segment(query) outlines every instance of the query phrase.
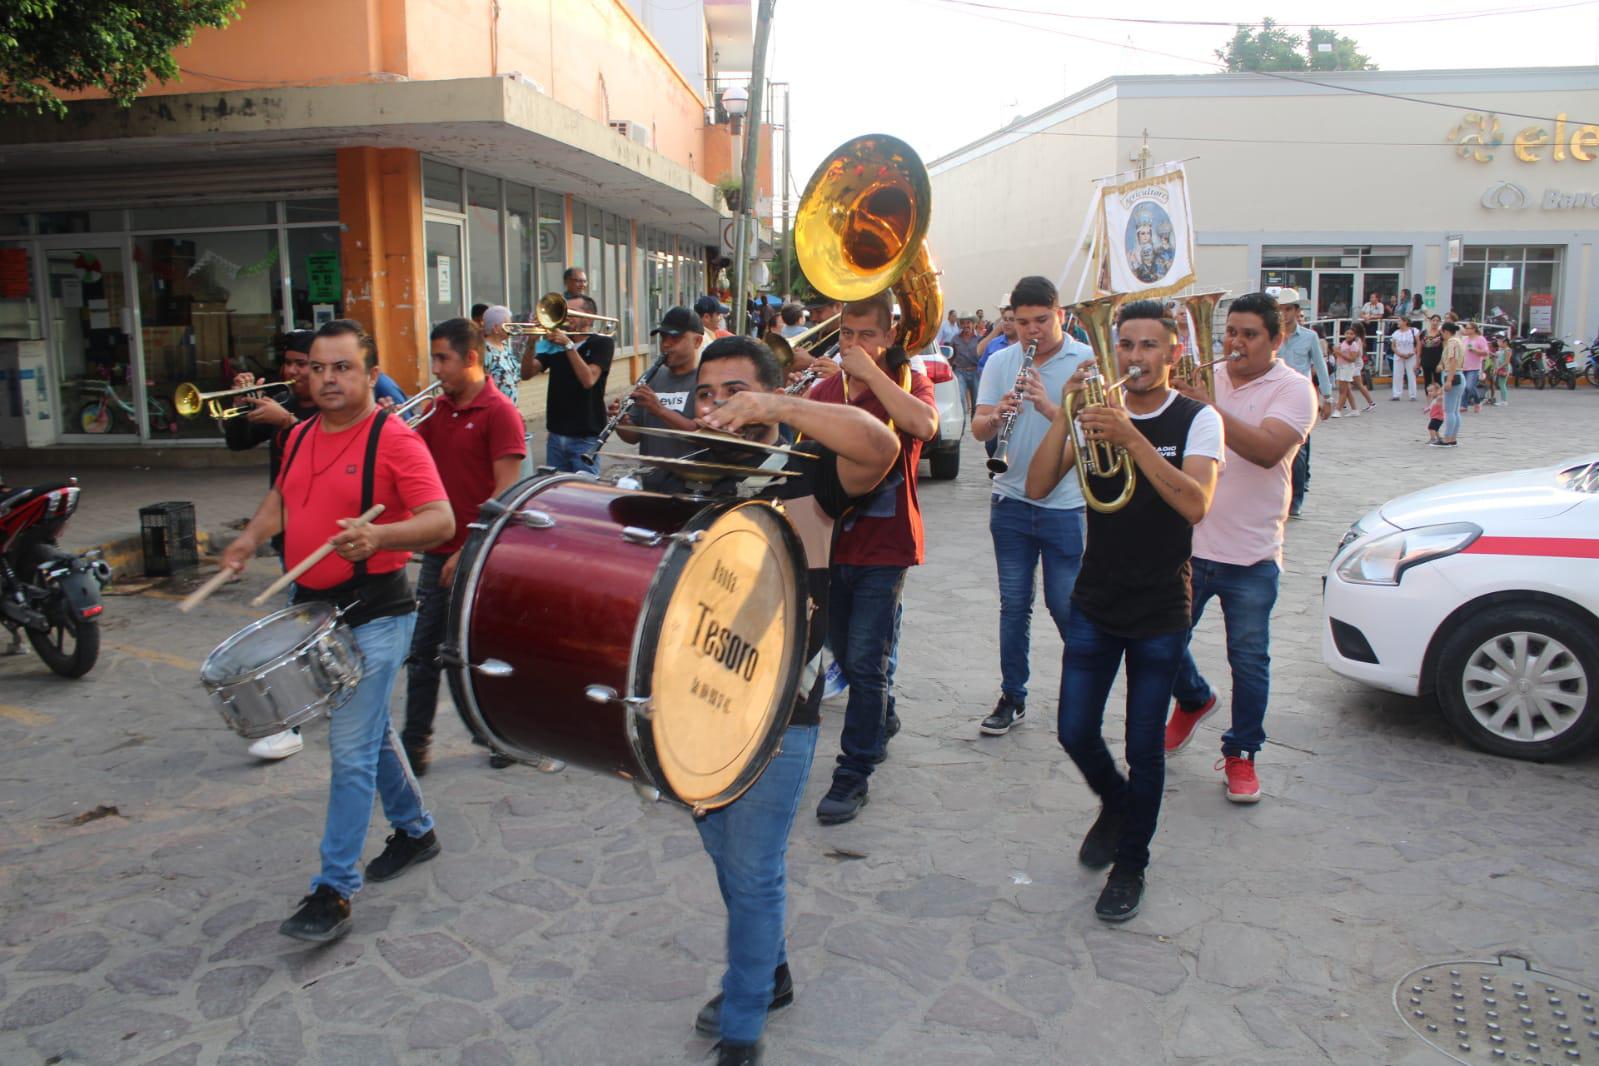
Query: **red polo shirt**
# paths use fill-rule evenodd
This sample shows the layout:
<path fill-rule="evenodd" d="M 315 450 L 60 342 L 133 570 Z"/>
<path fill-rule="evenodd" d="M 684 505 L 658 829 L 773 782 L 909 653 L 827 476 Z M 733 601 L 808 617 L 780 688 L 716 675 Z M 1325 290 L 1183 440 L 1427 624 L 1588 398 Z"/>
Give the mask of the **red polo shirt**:
<path fill-rule="evenodd" d="M 472 400 L 460 406 L 442 392 L 434 402 L 434 413 L 416 429 L 434 458 L 456 520 L 456 533 L 449 541 L 429 550 L 428 554 L 450 555 L 460 548 L 468 535 L 468 524 L 476 520 L 480 506 L 494 494 L 494 460 L 526 455 L 523 420 L 517 408 L 488 381 Z"/>
<path fill-rule="evenodd" d="M 336 521 L 361 514 L 362 476 L 367 444 L 377 409 L 360 423 L 336 433 L 327 432 L 320 417 L 291 430 L 278 480 L 285 516 L 285 564 L 292 568 L 341 530 Z M 385 505 L 385 511 L 374 523 L 382 526 L 411 518 L 416 507 L 447 498 L 433 462 L 420 439 L 403 421 L 390 415 L 381 430 L 375 464 L 373 502 Z M 353 564 L 334 553 L 324 558 L 298 580 L 308 589 L 330 589 L 354 578 Z M 408 551 L 380 551 L 367 560 L 368 574 L 379 575 L 403 568 L 411 557 Z"/>
<path fill-rule="evenodd" d="M 923 442 L 896 428 L 901 452 L 878 490 L 860 499 L 851 513 L 844 518 L 833 549 L 832 562 L 836 564 L 909 567 L 924 562 L 923 525 L 916 488 L 917 473 Z M 847 401 L 887 423 L 889 419 L 885 408 L 870 389 L 858 381 L 850 381 Z M 837 373 L 822 379 L 805 398 L 818 402 L 845 403 L 845 374 Z M 911 369 L 909 394 L 936 410 L 934 387 L 929 377 Z"/>

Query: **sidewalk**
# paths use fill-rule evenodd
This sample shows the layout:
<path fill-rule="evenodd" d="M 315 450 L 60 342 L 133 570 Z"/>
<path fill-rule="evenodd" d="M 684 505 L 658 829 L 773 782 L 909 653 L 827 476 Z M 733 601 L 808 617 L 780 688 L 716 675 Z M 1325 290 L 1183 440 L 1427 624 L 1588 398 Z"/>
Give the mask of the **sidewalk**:
<path fill-rule="evenodd" d="M 62 546 L 77 551 L 99 548 L 119 577 L 142 575 L 143 559 L 138 510 L 145 506 L 168 501 L 188 501 L 194 503 L 198 544 L 203 555 L 212 544 L 226 544 L 235 531 L 232 524 L 252 516 L 267 488 L 267 449 L 261 446 L 248 454 L 249 465 L 207 467 L 186 469 L 129 465 L 126 450 L 103 464 L 64 461 L 59 465 L 2 465 L 12 486 L 39 485 L 77 478 L 81 490 L 78 509 L 67 525 Z M 524 384 L 518 404 L 533 438 L 535 464 L 544 458 L 545 401 L 543 389 L 531 390 Z M 623 363 L 608 381 L 608 400 L 624 394 L 633 385 Z"/>

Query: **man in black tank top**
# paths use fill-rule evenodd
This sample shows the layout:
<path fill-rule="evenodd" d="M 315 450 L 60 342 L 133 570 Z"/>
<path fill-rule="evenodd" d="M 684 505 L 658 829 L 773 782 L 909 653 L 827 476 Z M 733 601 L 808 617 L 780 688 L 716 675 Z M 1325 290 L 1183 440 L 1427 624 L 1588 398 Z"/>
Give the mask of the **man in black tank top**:
<path fill-rule="evenodd" d="M 1072 470 L 1078 446 L 1111 446 L 1134 466 L 1135 487 L 1125 506 L 1111 512 L 1099 509 L 1124 491 L 1124 477 L 1089 478 L 1086 545 L 1067 624 L 1058 719 L 1060 741 L 1103 804 L 1079 851 L 1080 862 L 1097 869 L 1115 862 L 1095 911 L 1105 921 L 1125 921 L 1138 912 L 1163 789 L 1165 713 L 1187 641 L 1191 531 L 1208 510 L 1223 449 L 1221 421 L 1213 410 L 1168 388 L 1177 326 L 1157 300 L 1139 300 L 1121 308 L 1114 367 L 1123 387 L 1108 390 L 1107 404 L 1080 410 L 1075 430 L 1065 413 L 1066 401 L 1029 465 L 1026 488 L 1030 498 L 1044 498 Z M 1127 663 L 1126 751 L 1129 773 L 1124 778 L 1101 736 L 1105 703 L 1124 655 Z M 1080 391 L 1094 367 L 1087 363 L 1073 374 L 1065 393 Z"/>

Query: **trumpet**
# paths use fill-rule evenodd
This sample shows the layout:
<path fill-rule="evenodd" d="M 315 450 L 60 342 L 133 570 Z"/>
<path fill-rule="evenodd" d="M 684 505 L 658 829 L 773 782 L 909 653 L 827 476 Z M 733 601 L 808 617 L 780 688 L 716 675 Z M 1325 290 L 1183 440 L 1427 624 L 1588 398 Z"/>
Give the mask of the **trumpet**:
<path fill-rule="evenodd" d="M 535 322 L 508 322 L 503 326 L 508 334 L 514 336 L 544 336 L 558 330 L 565 332 L 590 332 L 606 335 L 613 334 L 619 320 L 613 317 L 571 310 L 564 295 L 552 291 L 541 298 L 535 308 L 534 314 Z M 590 320 L 590 325 L 574 322 L 573 318 Z"/>
<path fill-rule="evenodd" d="M 292 388 L 288 382 L 266 382 L 234 389 L 209 392 L 201 392 L 196 384 L 182 383 L 174 393 L 174 405 L 179 414 L 186 418 L 192 418 L 204 411 L 217 420 L 227 420 L 247 415 L 252 408 L 246 405 L 224 404 L 224 400 L 241 398 L 247 395 L 264 393 L 268 390 L 281 389 L 286 393 L 283 399 L 267 397 L 280 404 L 285 403 Z"/>
<path fill-rule="evenodd" d="M 1008 443 L 1020 411 L 1020 405 L 1024 397 L 1028 377 L 1033 371 L 1037 342 L 1032 340 L 1024 351 L 1023 358 L 1013 389 L 1018 404 L 1002 416 L 1002 422 L 997 434 L 995 451 L 986 464 L 991 477 L 1006 473 L 1009 469 L 1008 456 Z"/>
<path fill-rule="evenodd" d="M 423 423 L 435 413 L 436 407 L 430 406 L 422 407 L 438 397 L 443 387 L 442 381 L 435 381 L 425 389 L 391 410 L 393 414 L 405 420 L 412 429 Z"/>
<path fill-rule="evenodd" d="M 1086 380 L 1083 390 L 1069 394 L 1065 402 L 1065 415 L 1074 425 L 1081 412 L 1089 407 L 1106 405 L 1112 397 L 1119 398 L 1120 389 L 1127 381 L 1141 376 L 1142 368 L 1134 367 L 1124 376 L 1108 386 L 1104 384 L 1116 370 L 1111 335 L 1111 324 L 1124 296 L 1110 296 L 1087 301 L 1073 309 L 1089 334 L 1097 372 Z M 1101 513 L 1119 512 L 1131 500 L 1136 486 L 1136 463 L 1124 448 L 1103 440 L 1092 442 L 1078 440 L 1075 451 L 1075 465 L 1082 493 L 1088 506 Z M 1110 501 L 1100 500 L 1092 490 L 1090 478 L 1123 480 L 1122 490 Z"/>
<path fill-rule="evenodd" d="M 785 394 L 790 395 L 804 396 L 822 375 L 814 364 L 800 374 L 798 378 L 783 390 Z"/>
<path fill-rule="evenodd" d="M 1214 395 L 1215 387 L 1213 366 L 1230 358 L 1225 356 L 1200 364 L 1199 355 L 1210 354 L 1215 312 L 1218 304 L 1226 295 L 1225 290 L 1191 295 L 1180 299 L 1191 321 L 1190 342 L 1173 368 L 1173 378 L 1196 387 L 1202 380 L 1208 392 Z"/>
<path fill-rule="evenodd" d="M 841 320 L 841 314 L 836 314 L 791 338 L 787 338 L 777 331 L 770 331 L 761 339 L 769 347 L 780 366 L 786 369 L 792 364 L 796 347 L 804 346 L 818 346 L 828 343 L 838 331 L 838 326 Z"/>

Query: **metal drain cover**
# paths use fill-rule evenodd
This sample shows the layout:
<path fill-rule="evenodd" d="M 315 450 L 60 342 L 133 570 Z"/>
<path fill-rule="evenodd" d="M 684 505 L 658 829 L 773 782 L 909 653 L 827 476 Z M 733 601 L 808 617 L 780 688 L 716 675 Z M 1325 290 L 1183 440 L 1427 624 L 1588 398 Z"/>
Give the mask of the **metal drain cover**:
<path fill-rule="evenodd" d="M 1491 961 L 1467 960 L 1435 963 L 1413 970 L 1397 982 L 1394 992 L 1394 1007 L 1407 1026 L 1426 1043 L 1457 1063 L 1514 1063 L 1554 1066 L 1585 1061 L 1599 1065 L 1599 992 L 1534 968 L 1528 959 L 1507 953 Z"/>

